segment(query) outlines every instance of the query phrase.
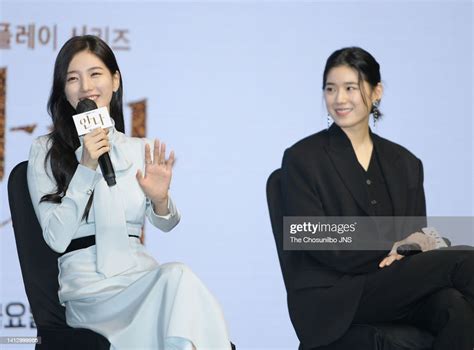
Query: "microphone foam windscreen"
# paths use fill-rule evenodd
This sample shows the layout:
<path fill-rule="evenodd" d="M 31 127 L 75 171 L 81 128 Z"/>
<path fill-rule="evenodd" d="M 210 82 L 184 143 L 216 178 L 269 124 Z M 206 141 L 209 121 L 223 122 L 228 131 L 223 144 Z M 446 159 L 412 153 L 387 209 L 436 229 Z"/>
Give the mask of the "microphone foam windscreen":
<path fill-rule="evenodd" d="M 79 114 L 93 110 L 98 108 L 96 103 L 92 100 L 90 99 L 84 99 L 79 102 L 76 108 L 76 113 Z"/>

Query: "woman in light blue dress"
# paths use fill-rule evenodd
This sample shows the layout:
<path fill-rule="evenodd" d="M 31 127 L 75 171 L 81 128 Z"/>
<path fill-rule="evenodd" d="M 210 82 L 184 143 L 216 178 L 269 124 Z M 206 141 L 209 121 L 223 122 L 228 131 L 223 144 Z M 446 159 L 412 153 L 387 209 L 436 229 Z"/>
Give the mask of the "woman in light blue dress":
<path fill-rule="evenodd" d="M 70 326 L 90 329 L 105 336 L 111 342 L 111 349 L 141 349 L 188 350 L 231 349 L 223 313 L 216 300 L 191 270 L 181 263 L 158 264 L 141 243 L 139 237 L 146 216 L 153 225 L 166 232 L 178 224 L 180 215 L 168 192 L 171 180 L 174 152 L 167 157 L 164 143 L 125 136 L 122 108 L 122 80 L 114 54 L 104 41 L 94 36 L 82 36 L 70 39 L 61 49 L 55 63 L 53 85 L 47 107 L 53 119 L 53 132 L 35 140 L 31 148 L 28 167 L 28 184 L 36 214 L 41 225 L 46 243 L 55 251 L 64 254 L 58 259 L 59 275 L 59 299 L 66 309 L 66 320 Z M 78 137 L 72 117 L 79 102 L 85 99 L 93 100 L 99 107 L 107 107 L 115 125 L 108 129 L 96 129 L 82 137 Z M 104 180 L 98 162 L 99 156 L 108 152 L 116 173 L 116 185 L 109 187 Z"/>

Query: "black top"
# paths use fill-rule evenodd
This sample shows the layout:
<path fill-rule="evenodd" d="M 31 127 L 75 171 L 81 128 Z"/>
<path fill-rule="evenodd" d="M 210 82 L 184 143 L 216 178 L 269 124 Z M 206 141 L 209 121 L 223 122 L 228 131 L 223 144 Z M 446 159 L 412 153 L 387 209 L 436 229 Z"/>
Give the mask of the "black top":
<path fill-rule="evenodd" d="M 365 180 L 365 188 L 366 188 L 369 201 L 368 206 L 370 216 L 393 216 L 393 208 L 392 201 L 386 183 L 385 178 L 380 165 L 379 156 L 374 145 L 373 150 L 367 171 L 361 166 L 359 167 L 363 173 L 363 176 Z"/>
<path fill-rule="evenodd" d="M 364 185 L 367 191 L 369 216 L 380 216 L 389 217 L 393 216 L 393 207 L 392 202 L 386 182 L 385 177 L 380 165 L 379 155 L 375 146 L 375 144 L 373 150 L 367 171 L 361 166 L 360 167 L 365 181 Z M 393 219 L 385 218 L 375 223 L 379 234 L 374 233 L 374 237 L 384 237 L 388 240 L 395 240 Z"/>

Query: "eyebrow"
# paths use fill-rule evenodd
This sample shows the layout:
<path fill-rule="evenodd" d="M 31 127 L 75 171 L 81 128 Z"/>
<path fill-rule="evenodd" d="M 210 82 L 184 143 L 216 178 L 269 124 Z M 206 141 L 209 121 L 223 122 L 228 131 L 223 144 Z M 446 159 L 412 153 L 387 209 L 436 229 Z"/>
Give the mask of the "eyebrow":
<path fill-rule="evenodd" d="M 358 85 L 358 82 L 344 82 L 343 85 Z M 327 82 L 326 85 L 336 85 L 335 83 L 331 82 Z"/>
<path fill-rule="evenodd" d="M 103 70 L 103 67 L 97 66 L 95 66 L 90 68 L 86 71 L 91 71 L 97 69 L 99 69 Z M 68 71 L 67 74 L 77 73 L 80 71 L 73 70 L 72 71 Z"/>

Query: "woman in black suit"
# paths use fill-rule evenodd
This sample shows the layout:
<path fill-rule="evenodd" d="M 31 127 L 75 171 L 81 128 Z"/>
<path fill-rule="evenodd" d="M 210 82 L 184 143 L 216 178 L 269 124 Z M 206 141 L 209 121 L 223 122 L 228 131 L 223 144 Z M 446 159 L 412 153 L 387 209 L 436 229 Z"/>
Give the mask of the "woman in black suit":
<path fill-rule="evenodd" d="M 371 132 L 369 125 L 370 113 L 376 121 L 381 115 L 379 106 L 383 91 L 378 64 L 371 54 L 360 48 L 350 47 L 335 51 L 328 59 L 323 76 L 323 91 L 328 114 L 334 121 L 331 127 L 301 140 L 285 151 L 282 167 L 282 190 L 285 216 L 370 216 L 421 217 L 422 221 L 408 222 L 398 228 L 404 233 L 402 240 L 393 238 L 387 250 L 317 251 L 291 251 L 288 265 L 288 300 L 290 316 L 303 349 L 313 349 L 333 343 L 345 335 L 351 324 L 372 324 L 386 322 L 399 322 L 412 324 L 430 331 L 435 335 L 434 350 L 450 349 L 474 350 L 474 250 L 467 246 L 436 249 L 433 239 L 420 232 L 425 223 L 426 210 L 423 183 L 423 169 L 421 161 L 408 150 Z M 422 248 L 422 253 L 405 257 L 397 253 L 397 246 L 414 242 Z M 379 231 L 385 234 L 391 229 L 383 226 Z"/>

